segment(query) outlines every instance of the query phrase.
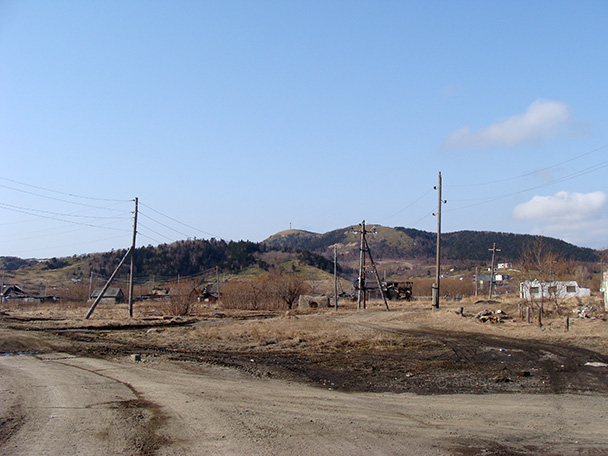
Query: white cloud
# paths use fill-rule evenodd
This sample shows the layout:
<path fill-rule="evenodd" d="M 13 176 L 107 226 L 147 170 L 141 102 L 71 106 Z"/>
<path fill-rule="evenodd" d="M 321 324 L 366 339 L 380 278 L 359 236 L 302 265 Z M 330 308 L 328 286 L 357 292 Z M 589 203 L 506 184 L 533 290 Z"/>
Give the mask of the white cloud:
<path fill-rule="evenodd" d="M 561 191 L 552 196 L 535 196 L 529 201 L 516 206 L 513 212 L 513 216 L 517 219 L 524 220 L 534 220 L 550 222 L 554 222 L 558 221 L 567 222 L 587 220 L 595 215 L 601 210 L 608 200 L 608 195 L 600 191 L 585 194 L 571 192 Z"/>
<path fill-rule="evenodd" d="M 537 141 L 554 137 L 560 129 L 571 124 L 570 108 L 565 103 L 540 99 L 532 103 L 523 114 L 515 115 L 477 131 L 473 131 L 468 127 L 464 127 L 451 134 L 444 143 L 443 147 L 449 149 L 467 147 L 480 147 L 492 145 L 502 145 L 511 146 L 526 142 Z"/>
<path fill-rule="evenodd" d="M 513 217 L 520 220 L 538 222 L 537 226 L 532 230 L 534 234 L 541 234 L 559 238 L 575 244 L 596 248 L 605 247 L 608 242 L 608 220 L 605 215 L 605 207 L 608 201 L 608 194 L 598 191 L 585 194 L 565 191 L 561 191 L 552 196 L 535 196 L 530 200 L 515 207 L 513 211 Z"/>

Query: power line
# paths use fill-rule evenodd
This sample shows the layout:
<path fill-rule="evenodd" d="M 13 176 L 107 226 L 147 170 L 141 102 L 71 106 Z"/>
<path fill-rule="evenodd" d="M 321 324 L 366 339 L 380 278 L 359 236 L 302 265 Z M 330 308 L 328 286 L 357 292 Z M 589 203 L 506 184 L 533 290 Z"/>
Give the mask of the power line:
<path fill-rule="evenodd" d="M 140 226 L 150 231 L 155 234 L 165 238 L 171 241 L 172 242 L 176 240 L 167 236 L 148 227 L 147 226 L 140 223 L 139 224 Z"/>
<path fill-rule="evenodd" d="M 378 222 L 382 222 L 399 214 L 411 207 L 415 204 L 433 191 L 433 189 L 429 189 L 428 191 L 408 205 L 391 215 L 380 220 Z"/>
<path fill-rule="evenodd" d="M 75 213 L 61 213 L 36 209 L 13 205 L 5 203 L 0 203 L 0 207 L 1 206 L 7 209 L 19 209 L 23 211 L 28 211 L 41 213 L 59 216 L 66 217 L 84 218 L 95 219 L 99 220 L 102 219 L 124 219 L 124 216 L 100 216 L 82 215 Z"/>
<path fill-rule="evenodd" d="M 218 239 L 221 239 L 221 237 L 211 233 L 205 231 L 184 223 L 174 218 L 162 213 L 147 205 L 143 203 L 139 204 L 143 206 L 162 216 L 179 224 L 207 235 L 211 236 Z"/>
<path fill-rule="evenodd" d="M 450 209 L 449 212 L 462 209 L 478 206 L 524 193 L 541 188 L 549 186 L 579 177 L 604 168 L 608 167 L 608 160 L 589 167 L 544 184 L 540 184 L 536 186 L 529 187 L 525 189 L 509 193 L 486 198 L 483 198 L 480 202 L 473 204 Z M 459 200 L 463 202 L 468 200 Z"/>
<path fill-rule="evenodd" d="M 159 244 L 164 244 L 164 242 L 154 238 L 150 236 L 140 232 L 139 230 L 138 233 L 138 234 L 143 237 L 151 240 Z"/>
<path fill-rule="evenodd" d="M 72 224 L 86 226 L 96 228 L 100 228 L 113 230 L 120 231 L 129 231 L 127 230 L 118 228 L 108 227 L 81 222 L 71 220 L 67 220 L 52 216 L 47 215 L 37 214 L 29 211 L 13 208 L 7 207 L 3 207 L 3 209 L 25 214 L 37 217 L 59 221 Z"/>
<path fill-rule="evenodd" d="M 50 196 L 37 193 L 0 184 L 0 187 L 27 194 L 61 202 L 90 208 L 101 209 L 99 206 L 89 205 L 91 204 L 80 203 Z M 119 212 L 123 212 L 122 211 L 110 209 L 105 210 L 111 210 Z"/>
<path fill-rule="evenodd" d="M 93 240 L 89 240 L 77 243 L 66 244 L 62 245 L 55 245 L 43 247 L 43 249 L 60 248 L 70 247 L 78 245 L 91 244 L 97 242 L 101 242 L 109 240 L 124 239 L 124 236 L 116 236 L 108 238 Z M 39 247 L 35 249 L 23 250 L 19 250 L 20 254 L 27 252 L 38 251 L 42 249 Z"/>
<path fill-rule="evenodd" d="M 608 144 L 606 144 L 590 151 L 547 167 L 539 169 L 516 176 L 495 180 L 489 182 L 469 184 L 456 184 L 446 186 L 448 187 L 473 187 L 489 185 L 494 185 L 498 183 L 501 183 L 519 179 L 544 172 L 571 162 L 604 149 L 608 147 Z"/>
<path fill-rule="evenodd" d="M 85 196 L 54 190 L 34 185 L 25 183 L 11 179 L 0 176 L 0 179 L 6 181 L 14 183 L 28 187 L 35 188 L 39 190 L 47 191 L 53 193 L 59 194 L 76 198 L 91 200 L 101 201 L 116 202 L 129 202 L 133 200 L 124 200 L 104 198 Z"/>
<path fill-rule="evenodd" d="M 189 237 L 189 235 L 180 231 L 177 230 L 167 225 L 162 223 L 155 219 L 140 211 L 139 214 L 164 227 L 176 232 L 177 233 L 187 237 Z"/>

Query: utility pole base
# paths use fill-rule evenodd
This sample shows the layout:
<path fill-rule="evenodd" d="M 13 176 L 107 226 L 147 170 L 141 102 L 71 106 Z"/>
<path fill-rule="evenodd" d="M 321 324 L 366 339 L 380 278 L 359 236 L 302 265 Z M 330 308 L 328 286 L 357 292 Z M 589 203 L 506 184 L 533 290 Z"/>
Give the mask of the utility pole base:
<path fill-rule="evenodd" d="M 433 307 L 438 308 L 439 308 L 439 288 L 438 284 L 434 283 L 432 286 L 432 303 Z"/>

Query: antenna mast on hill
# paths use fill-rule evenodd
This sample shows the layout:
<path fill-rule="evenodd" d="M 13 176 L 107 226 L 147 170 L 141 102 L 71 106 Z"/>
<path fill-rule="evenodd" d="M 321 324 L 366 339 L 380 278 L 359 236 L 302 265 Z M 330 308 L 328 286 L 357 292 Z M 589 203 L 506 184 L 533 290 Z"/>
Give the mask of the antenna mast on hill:
<path fill-rule="evenodd" d="M 374 274 L 387 311 L 390 310 L 388 304 L 381 281 L 372 257 L 366 237 L 369 232 L 366 228 L 365 219 L 359 226 L 361 227 L 360 231 L 353 230 L 353 234 L 360 234 L 360 261 L 358 283 L 358 293 L 357 310 L 366 309 L 366 291 L 365 281 L 366 269 L 371 269 Z M 366 251 L 369 257 L 371 265 L 368 268 L 365 264 Z M 375 234 L 375 228 L 371 232 Z"/>

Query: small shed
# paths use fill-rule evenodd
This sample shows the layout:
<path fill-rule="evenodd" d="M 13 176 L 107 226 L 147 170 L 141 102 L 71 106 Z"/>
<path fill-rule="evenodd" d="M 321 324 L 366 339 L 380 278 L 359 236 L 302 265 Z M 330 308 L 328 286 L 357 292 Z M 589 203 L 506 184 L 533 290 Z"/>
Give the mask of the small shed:
<path fill-rule="evenodd" d="M 113 304 L 117 304 L 125 302 L 125 296 L 121 288 L 117 287 L 109 287 L 106 291 L 99 303 Z M 90 301 L 94 301 L 101 294 L 102 288 L 98 288 L 93 291 L 90 298 Z"/>

